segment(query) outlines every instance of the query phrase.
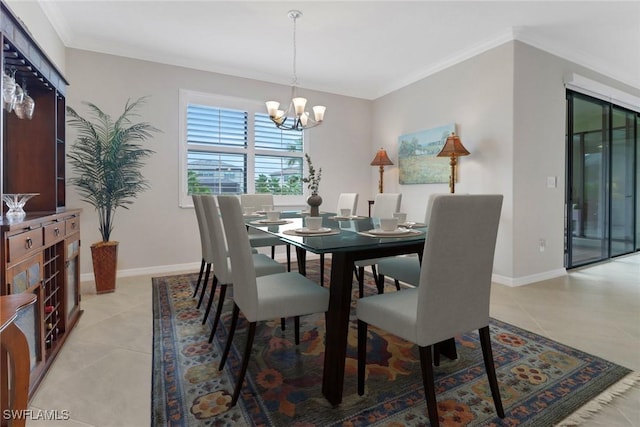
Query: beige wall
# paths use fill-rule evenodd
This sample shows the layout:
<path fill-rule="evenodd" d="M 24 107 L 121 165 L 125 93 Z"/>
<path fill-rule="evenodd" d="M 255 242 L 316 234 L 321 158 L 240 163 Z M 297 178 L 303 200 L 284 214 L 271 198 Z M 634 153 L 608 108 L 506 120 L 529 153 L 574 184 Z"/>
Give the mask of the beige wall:
<path fill-rule="evenodd" d="M 564 206 L 566 182 L 565 174 L 566 156 L 566 117 L 565 78 L 575 73 L 635 96 L 640 96 L 640 90 L 632 88 L 573 63 L 520 42 L 514 42 L 515 47 L 514 114 L 514 158 L 513 162 L 514 180 L 514 237 L 513 246 L 514 262 L 512 279 L 515 284 L 526 283 L 560 274 L 564 271 Z M 547 177 L 557 177 L 557 187 L 550 189 L 547 185 Z M 544 253 L 539 251 L 539 239 L 547 241 Z"/>
<path fill-rule="evenodd" d="M 500 193 L 505 196 L 496 251 L 494 280 L 508 285 L 520 285 L 564 274 L 564 241 L 565 147 L 566 109 L 564 80 L 573 72 L 636 96 L 640 96 L 640 91 L 526 44 L 514 41 L 495 48 L 374 101 L 372 150 L 379 146 L 385 147 L 397 165 L 397 139 L 400 135 L 456 122 L 459 135 L 471 155 L 460 159 L 456 193 Z M 385 192 L 403 192 L 403 209 L 416 219 L 423 215 L 428 194 L 448 192 L 447 184 L 399 185 L 397 167 L 386 167 Z M 547 177 L 555 178 L 557 185 L 551 189 L 547 186 Z M 375 189 L 377 174 L 371 172 L 371 186 Z M 545 251 L 540 251 L 540 240 L 545 240 Z"/>
<path fill-rule="evenodd" d="M 112 239 L 120 241 L 118 270 L 126 275 L 148 271 L 165 271 L 186 263 L 199 263 L 201 257 L 199 238 L 193 209 L 179 207 L 178 119 L 179 90 L 184 89 L 259 100 L 277 98 L 286 100 L 290 93 L 290 88 L 257 81 L 178 67 L 73 49 L 67 49 L 67 76 L 70 83 L 66 100 L 68 105 L 81 112 L 87 112 L 81 101 L 91 101 L 113 116 L 120 115 L 127 99 L 148 95 L 150 99 L 141 111 L 144 119 L 162 130 L 151 143 L 151 147 L 156 151 L 143 172 L 152 185 L 152 189 L 140 195 L 130 210 L 122 209 L 117 211 Z M 325 125 L 308 131 L 309 152 L 316 168 L 323 167 L 323 174 L 320 189 L 327 210 L 334 210 L 339 192 L 360 192 L 362 200 L 359 208 L 362 213 L 366 208 L 366 199 L 370 197 L 369 168 L 353 165 L 369 165 L 371 102 L 363 100 L 317 92 L 302 91 L 311 102 L 328 106 Z M 89 249 L 90 244 L 99 240 L 96 215 L 91 206 L 79 201 L 74 189 L 68 186 L 67 207 L 83 207 L 81 268 L 83 275 L 92 271 Z M 73 142 L 74 130 L 67 128 L 67 142 Z"/>
<path fill-rule="evenodd" d="M 378 99 L 374 101 L 373 126 L 374 143 L 372 149 L 379 146 L 385 147 L 393 161 L 397 165 L 398 137 L 403 134 L 454 123 L 463 143 L 471 154 L 459 159 L 458 178 L 456 193 L 497 193 L 505 195 L 497 243 L 494 274 L 510 278 L 513 273 L 513 256 L 512 252 L 513 230 L 513 43 L 507 43 Z M 423 218 L 429 193 L 449 193 L 448 184 L 399 185 L 397 167 L 393 166 L 385 169 L 385 192 L 399 192 L 403 193 L 402 208 L 413 218 Z M 371 187 L 375 188 L 378 176 L 374 171 L 371 175 Z"/>

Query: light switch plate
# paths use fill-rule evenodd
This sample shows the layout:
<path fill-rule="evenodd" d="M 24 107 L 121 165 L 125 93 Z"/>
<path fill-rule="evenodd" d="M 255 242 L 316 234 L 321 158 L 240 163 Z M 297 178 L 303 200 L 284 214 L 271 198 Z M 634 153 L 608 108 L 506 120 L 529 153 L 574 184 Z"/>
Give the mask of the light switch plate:
<path fill-rule="evenodd" d="M 547 188 L 556 188 L 557 186 L 557 177 L 553 176 L 548 176 L 547 179 Z"/>

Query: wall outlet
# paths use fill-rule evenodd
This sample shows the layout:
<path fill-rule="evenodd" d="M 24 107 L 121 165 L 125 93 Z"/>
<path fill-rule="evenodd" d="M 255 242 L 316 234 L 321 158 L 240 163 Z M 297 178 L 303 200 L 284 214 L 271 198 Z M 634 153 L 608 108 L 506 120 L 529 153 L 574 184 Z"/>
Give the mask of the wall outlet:
<path fill-rule="evenodd" d="M 544 239 L 539 239 L 539 250 L 540 252 L 544 252 L 546 248 L 546 240 Z"/>
<path fill-rule="evenodd" d="M 547 179 L 547 188 L 556 188 L 557 186 L 557 177 L 555 176 L 548 176 Z"/>

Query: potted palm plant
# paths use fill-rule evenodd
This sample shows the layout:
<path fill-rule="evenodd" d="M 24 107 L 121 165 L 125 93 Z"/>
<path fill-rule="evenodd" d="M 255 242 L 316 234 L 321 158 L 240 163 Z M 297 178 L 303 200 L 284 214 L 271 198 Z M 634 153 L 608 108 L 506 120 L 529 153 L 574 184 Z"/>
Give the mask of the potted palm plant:
<path fill-rule="evenodd" d="M 141 172 L 145 160 L 154 152 L 142 145 L 158 129 L 146 122 L 133 122 L 131 118 L 137 115 L 136 110 L 145 101 L 144 97 L 132 102 L 128 100 L 122 113 L 115 121 L 98 107 L 92 103 L 84 102 L 89 108 L 89 118 L 82 117 L 72 107 L 67 107 L 68 124 L 78 131 L 77 137 L 70 149 L 68 157 L 75 174 L 68 180 L 76 188 L 82 200 L 95 208 L 98 214 L 99 228 L 102 240 L 91 245 L 92 258 L 97 294 L 115 291 L 118 242 L 109 240 L 113 229 L 116 209 L 120 207 L 128 209 L 139 193 L 149 188 L 149 184 L 144 178 Z"/>

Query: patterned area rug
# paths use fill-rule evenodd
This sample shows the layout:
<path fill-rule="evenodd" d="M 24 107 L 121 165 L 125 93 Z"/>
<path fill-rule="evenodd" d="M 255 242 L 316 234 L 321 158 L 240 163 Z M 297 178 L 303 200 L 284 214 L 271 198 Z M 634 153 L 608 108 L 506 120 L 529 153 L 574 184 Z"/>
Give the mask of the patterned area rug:
<path fill-rule="evenodd" d="M 201 325 L 204 310 L 195 308 L 198 300 L 191 298 L 198 274 L 153 278 L 154 344 L 153 371 L 152 426 L 223 426 L 230 425 L 301 426 L 367 426 L 371 425 L 418 426 L 429 425 L 416 347 L 370 326 L 365 396 L 358 396 L 356 389 L 356 324 L 352 317 L 346 366 L 343 403 L 333 408 L 320 394 L 323 362 L 324 317 L 320 315 L 301 318 L 301 343 L 297 347 L 293 341 L 293 320 L 283 332 L 279 320 L 259 324 L 244 388 L 237 406 L 233 408 L 228 407 L 239 368 L 247 325 L 241 317 L 227 365 L 220 373 L 217 368 L 226 339 L 231 313 L 230 286 L 220 326 L 213 344 L 207 342 L 214 314 L 205 325 Z M 605 400 L 629 387 L 637 377 L 628 369 L 492 318 L 491 327 L 492 345 L 506 418 L 502 420 L 496 416 L 487 381 L 477 332 L 456 337 L 458 360 L 444 359 L 435 370 L 436 394 L 441 424 L 448 426 L 550 426 L 562 421 L 582 406 L 598 397 Z M 310 261 L 307 269 L 309 278 L 318 277 L 318 264 Z M 375 293 L 372 277 L 367 277 L 367 293 Z M 330 271 L 325 270 L 327 284 Z M 358 297 L 354 292 L 354 307 Z M 389 292 L 396 289 L 390 284 Z"/>

